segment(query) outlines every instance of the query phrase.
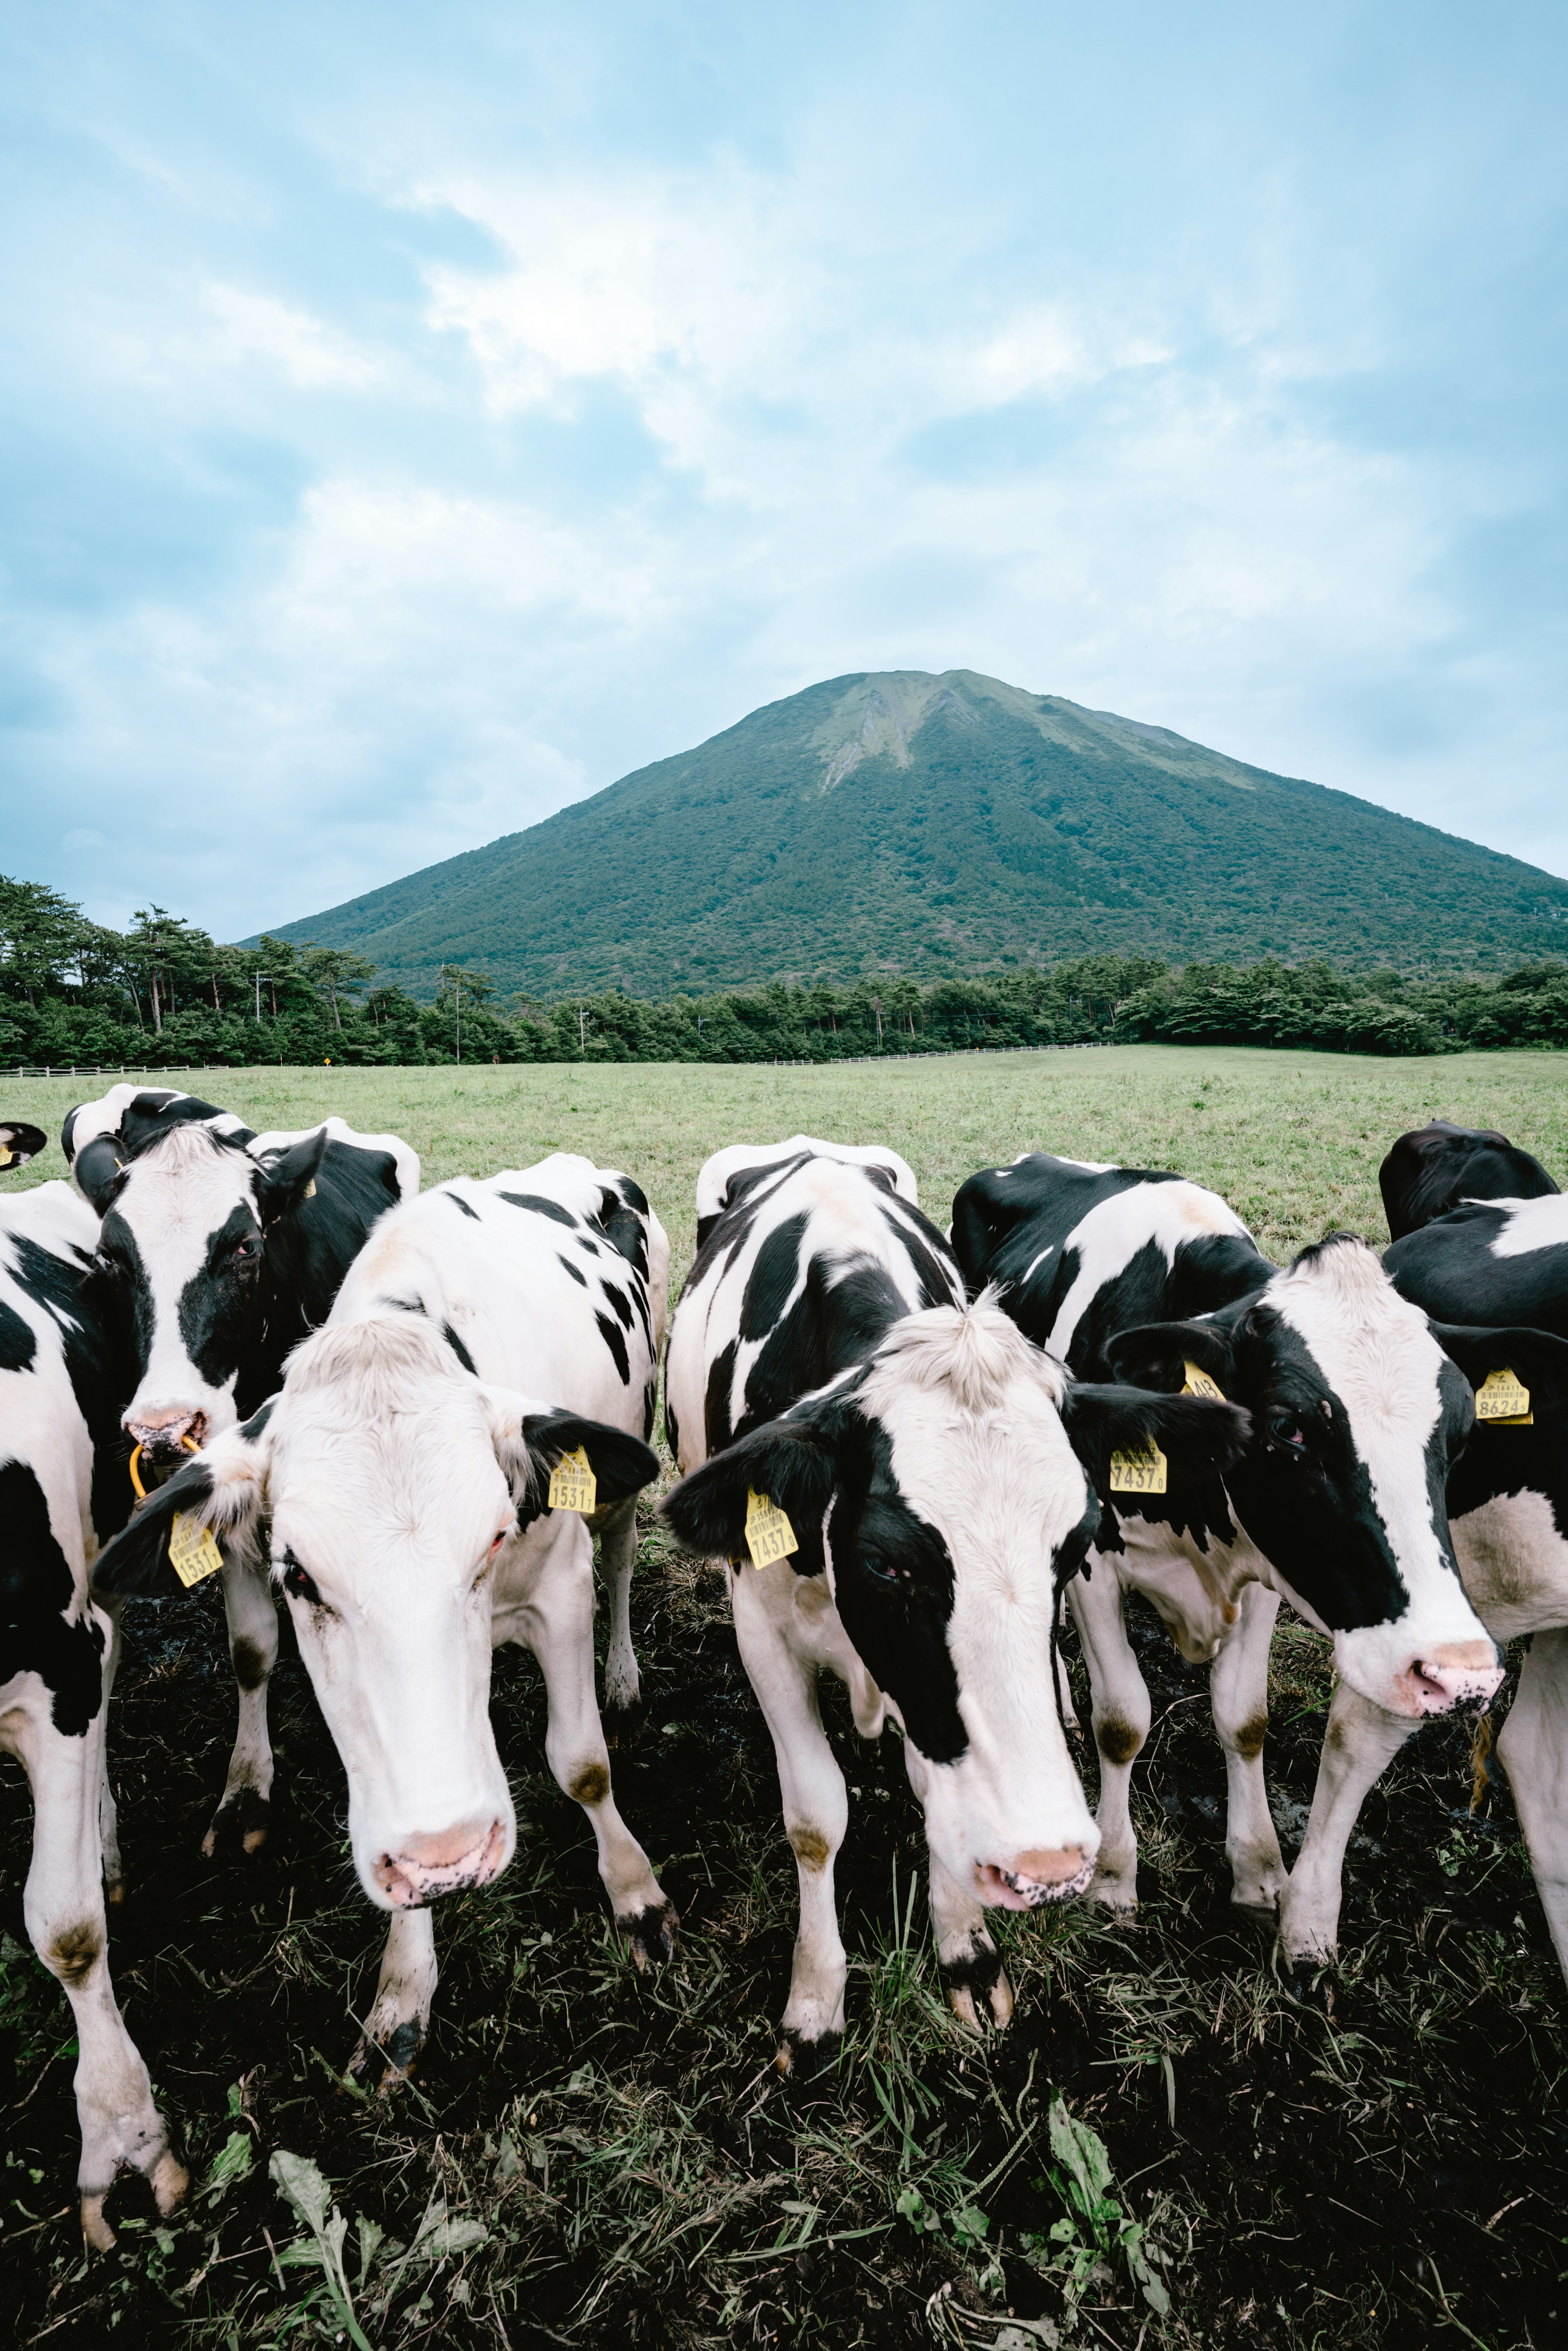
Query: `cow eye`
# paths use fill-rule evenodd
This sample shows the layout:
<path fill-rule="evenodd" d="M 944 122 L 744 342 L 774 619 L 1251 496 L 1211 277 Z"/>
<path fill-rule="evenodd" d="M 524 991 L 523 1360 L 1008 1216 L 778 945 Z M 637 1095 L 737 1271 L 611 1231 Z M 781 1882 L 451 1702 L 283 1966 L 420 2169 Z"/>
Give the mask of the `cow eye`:
<path fill-rule="evenodd" d="M 1274 1442 L 1298 1449 L 1304 1449 L 1306 1441 L 1298 1416 L 1289 1412 L 1277 1412 L 1270 1415 L 1268 1424 L 1270 1437 Z"/>
<path fill-rule="evenodd" d="M 314 1580 L 296 1560 L 289 1559 L 282 1579 L 284 1591 L 291 1597 L 300 1599 L 314 1606 L 319 1607 L 324 1605 Z"/>
<path fill-rule="evenodd" d="M 887 1585 L 897 1587 L 906 1581 L 904 1571 L 898 1564 L 873 1556 L 864 1556 L 862 1562 L 869 1574 Z"/>

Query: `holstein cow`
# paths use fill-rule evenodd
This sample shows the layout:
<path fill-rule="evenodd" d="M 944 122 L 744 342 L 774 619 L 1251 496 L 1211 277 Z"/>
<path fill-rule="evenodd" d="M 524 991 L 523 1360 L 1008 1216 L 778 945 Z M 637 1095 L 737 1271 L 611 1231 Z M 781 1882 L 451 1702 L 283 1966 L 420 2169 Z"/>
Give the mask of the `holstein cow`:
<path fill-rule="evenodd" d="M 1434 1120 L 1425 1129 L 1409 1131 L 1398 1138 L 1380 1165 L 1379 1182 L 1391 1238 L 1396 1242 L 1467 1201 L 1534 1198 L 1556 1195 L 1560 1189 L 1539 1161 L 1496 1131 L 1466 1129 L 1445 1120 Z"/>
<path fill-rule="evenodd" d="M 350 1847 L 361 1886 L 393 1921 L 356 2068 L 389 2081 L 406 2072 L 425 2036 L 437 1973 L 429 1905 L 444 1893 L 489 1883 L 512 1857 L 517 1817 L 488 1717 L 491 1648 L 519 1640 L 538 1656 L 549 1695 L 548 1761 L 558 1783 L 587 1811 L 614 1914 L 641 1963 L 670 1949 L 675 1923 L 643 1852 L 618 1815 L 594 1689 L 591 1526 L 624 1551 L 634 1542 L 634 1495 L 658 1470 L 648 1444 L 667 1280 L 666 1237 L 634 1182 L 565 1154 L 525 1171 L 447 1182 L 387 1215 L 350 1268 L 325 1328 L 291 1355 L 280 1394 L 243 1426 L 214 1437 L 147 1504 L 99 1563 L 97 1587 L 120 1596 L 170 1589 L 170 1536 L 208 1528 L 259 1560 L 287 1600 L 304 1660 L 348 1774 Z M 551 1469 L 581 1448 L 597 1486 L 590 1513 L 548 1504 Z"/>
<path fill-rule="evenodd" d="M 1396 1242 L 1384 1255 L 1385 1267 L 1400 1291 L 1437 1321 L 1534 1327 L 1568 1339 L 1568 1196 L 1555 1193 L 1537 1197 L 1503 1197 L 1462 1205 Z"/>
<path fill-rule="evenodd" d="M 418 1194 L 419 1157 L 396 1135 L 360 1135 L 336 1117 L 308 1132 L 255 1134 L 232 1114 L 188 1094 L 121 1084 L 67 1116 L 61 1141 L 78 1186 L 102 1219 L 97 1257 L 107 1291 L 125 1322 L 133 1356 L 133 1387 L 123 1425 L 147 1484 L 203 1442 L 234 1426 L 277 1389 L 287 1353 L 325 1320 L 344 1274 L 378 1218 L 400 1199 Z M 267 1722 L 267 1686 L 278 1646 L 276 1604 L 250 1560 L 236 1555 L 225 1564 L 223 1585 L 229 1643 L 239 1695 L 239 1726 L 223 1796 L 203 1847 L 211 1855 L 225 1834 L 253 1852 L 266 1838 L 274 1765 Z"/>
<path fill-rule="evenodd" d="M 1490 1634 L 1500 1643 L 1531 1635 L 1516 1694 L 1498 1742 L 1560 1963 L 1568 1977 L 1568 1343 L 1534 1330 L 1475 1331 L 1437 1326 L 1443 1344 L 1481 1386 L 1502 1363 L 1524 1395 L 1504 1392 L 1495 1401 L 1529 1406 L 1502 1419 L 1480 1418 L 1448 1480 L 1448 1508 L 1454 1549 L 1469 1595 Z M 1375 1706 L 1343 1680 L 1333 1695 L 1308 1830 L 1281 1902 L 1281 1938 L 1292 1958 L 1326 1959 L 1336 1947 L 1345 1849 L 1365 1795 L 1416 1725 Z"/>
<path fill-rule="evenodd" d="M 815 1684 L 824 1667 L 848 1684 L 856 1729 L 874 1739 L 889 1719 L 903 1731 L 907 1774 L 925 1813 L 933 1925 L 954 2008 L 973 2024 L 977 1993 L 999 2024 L 1011 2013 L 1011 1994 L 983 1917 L 987 1905 L 1022 1909 L 1070 1897 L 1090 1882 L 1098 1840 L 1049 1689 L 1061 1583 L 1076 1571 L 1099 1524 L 1112 1452 L 1152 1436 L 1218 1467 L 1239 1449 L 1245 1416 L 1229 1407 L 1073 1383 L 987 1301 L 966 1309 L 958 1267 L 913 1200 L 914 1179 L 894 1155 L 795 1140 L 791 1145 L 723 1155 L 729 1201 L 712 1220 L 674 1320 L 665 1378 L 670 1439 L 685 1476 L 662 1507 L 679 1540 L 693 1552 L 727 1561 L 739 1649 L 774 1738 L 786 1825 L 798 1864 L 800 1919 L 779 2063 L 786 2073 L 842 2032 L 847 1962 L 837 1923 L 832 1871 L 848 1820 L 845 1785 L 821 1725 Z M 762 1567 L 750 1564 L 752 1496 L 766 1497 L 788 1516 L 792 1550 Z M 699 1200 L 711 1196 L 713 1160 L 699 1177 Z"/>
<path fill-rule="evenodd" d="M 27 1930 L 39 1959 L 62 1985 L 73 2010 L 78 2050 L 75 2085 L 81 2141 L 78 2179 L 82 2230 L 95 2249 L 113 2246 L 103 2202 L 119 2168 L 126 2164 L 148 2176 L 161 2213 L 170 2211 L 187 2184 L 152 2098 L 147 2070 L 122 2022 L 110 1980 L 103 1874 L 119 1875 L 103 1756 L 113 1639 L 110 1619 L 89 1599 L 89 1572 L 99 1546 L 123 1520 L 131 1500 L 120 1454 L 117 1404 L 127 1389 L 92 1270 L 98 1220 L 63 1183 L 52 1182 L 0 1201 L 0 1749 L 19 1758 L 28 1775 L 35 1806 L 33 1853 L 23 1900 Z"/>
<path fill-rule="evenodd" d="M 1213 1658 L 1212 1701 L 1228 1782 L 1227 1850 L 1237 1903 L 1273 1910 L 1285 1876 L 1262 1774 L 1269 1646 L 1281 1595 L 1333 1639 L 1336 1665 L 1348 1686 L 1410 1721 L 1464 1704 L 1486 1705 L 1501 1677 L 1495 1649 L 1458 1580 L 1445 1512 L 1444 1484 L 1474 1418 L 1470 1383 L 1358 1238 L 1333 1235 L 1280 1270 L 1262 1256 L 1242 1222 L 1218 1195 L 1172 1175 L 1031 1155 L 970 1178 L 955 1199 L 953 1241 L 971 1292 L 993 1283 L 1021 1330 L 1086 1378 L 1110 1374 L 1157 1389 L 1218 1391 L 1250 1414 L 1250 1441 L 1222 1479 L 1172 1451 L 1163 1492 L 1119 1492 L 1089 1566 L 1068 1592 L 1090 1672 L 1102 1782 L 1097 1898 L 1116 1908 L 1134 1904 L 1136 1850 L 1128 1802 L 1131 1766 L 1150 1729 L 1150 1700 L 1124 1625 L 1124 1586 L 1145 1593 L 1192 1663 Z"/>

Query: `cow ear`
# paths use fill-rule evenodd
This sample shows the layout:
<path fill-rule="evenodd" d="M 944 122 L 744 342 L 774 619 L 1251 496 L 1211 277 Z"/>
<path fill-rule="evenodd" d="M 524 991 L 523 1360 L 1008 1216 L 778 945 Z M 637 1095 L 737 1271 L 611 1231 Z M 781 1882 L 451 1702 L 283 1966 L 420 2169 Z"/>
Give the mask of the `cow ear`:
<path fill-rule="evenodd" d="M 128 1179 L 128 1166 L 117 1137 L 101 1135 L 85 1145 L 72 1161 L 71 1173 L 79 1192 L 100 1218 L 106 1215 Z"/>
<path fill-rule="evenodd" d="M 169 1558 L 176 1518 L 196 1531 L 204 1530 L 219 1539 L 226 1556 L 242 1550 L 265 1511 L 265 1408 L 244 1427 L 225 1432 L 147 1499 L 123 1530 L 104 1548 L 92 1570 L 91 1589 L 99 1599 L 170 1598 L 187 1588 Z"/>
<path fill-rule="evenodd" d="M 262 1224 L 264 1228 L 294 1212 L 312 1190 L 329 1138 L 325 1124 L 262 1166 L 259 1189 Z"/>
<path fill-rule="evenodd" d="M 790 1561 L 799 1574 L 814 1574 L 822 1572 L 821 1525 L 840 1477 L 839 1422 L 831 1416 L 789 1416 L 756 1429 L 689 1474 L 663 1500 L 660 1512 L 684 1549 L 699 1556 L 741 1559 L 747 1556 L 746 1523 L 751 1493 L 765 1496 L 789 1517 L 798 1544 Z"/>
<path fill-rule="evenodd" d="M 639 1491 L 659 1475 L 658 1456 L 643 1441 L 610 1425 L 566 1411 L 536 1409 L 518 1392 L 481 1383 L 481 1389 L 498 1460 L 519 1506 L 519 1524 L 525 1526 L 545 1508 L 550 1474 L 565 1454 L 585 1451 L 596 1482 L 596 1507 L 608 1506 Z"/>
<path fill-rule="evenodd" d="M 43 1130 L 26 1123 L 10 1121 L 0 1123 L 0 1168 L 22 1166 L 35 1158 L 47 1146 L 47 1137 Z"/>
<path fill-rule="evenodd" d="M 1477 1391 L 1493 1372 L 1511 1372 L 1531 1394 L 1531 1409 L 1537 1416 L 1549 1402 L 1559 1406 L 1568 1403 L 1568 1342 L 1549 1332 L 1525 1327 L 1479 1328 L 1433 1322 L 1430 1326 L 1439 1344 Z"/>
<path fill-rule="evenodd" d="M 1186 1379 L 1186 1365 L 1190 1362 L 1209 1376 L 1226 1395 L 1230 1393 L 1233 1356 L 1228 1334 L 1207 1320 L 1162 1322 L 1134 1327 L 1114 1333 L 1106 1343 L 1105 1357 L 1116 1381 L 1134 1386 L 1172 1394 L 1179 1393 Z"/>
<path fill-rule="evenodd" d="M 1188 1395 L 1162 1394 L 1127 1385 L 1071 1381 L 1060 1409 L 1068 1437 L 1093 1488 L 1103 1498 L 1109 1495 L 1113 1455 L 1144 1450 L 1152 1441 L 1166 1455 L 1171 1472 L 1185 1482 L 1223 1474 L 1240 1458 L 1251 1432 L 1250 1415 L 1240 1405 Z"/>

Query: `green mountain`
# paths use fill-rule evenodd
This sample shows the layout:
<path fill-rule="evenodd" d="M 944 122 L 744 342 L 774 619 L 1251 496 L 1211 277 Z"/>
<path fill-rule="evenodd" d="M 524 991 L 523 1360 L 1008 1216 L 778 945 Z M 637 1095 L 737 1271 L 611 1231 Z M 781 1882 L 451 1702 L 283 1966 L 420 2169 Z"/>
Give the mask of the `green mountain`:
<path fill-rule="evenodd" d="M 1323 956 L 1352 967 L 1499 968 L 1568 943 L 1568 882 L 1331 789 L 1250 767 L 1166 731 L 963 671 L 858 674 L 828 681 L 758 710 L 693 750 L 650 765 L 539 824 L 281 929 L 285 939 L 354 948 L 416 995 L 429 995 L 444 960 L 486 967 L 502 990 L 525 987 L 544 998 L 616 984 L 647 998 L 771 979 L 841 979 L 897 968 L 922 977 L 1054 961 L 1099 948 L 1204 960 Z"/>

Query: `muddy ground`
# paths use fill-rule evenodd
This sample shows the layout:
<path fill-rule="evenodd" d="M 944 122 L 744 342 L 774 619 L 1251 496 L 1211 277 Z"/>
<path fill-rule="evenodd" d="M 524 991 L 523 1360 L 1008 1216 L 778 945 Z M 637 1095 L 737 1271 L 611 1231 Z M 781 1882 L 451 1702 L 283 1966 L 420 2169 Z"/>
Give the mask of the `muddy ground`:
<path fill-rule="evenodd" d="M 839 1876 L 851 1969 L 850 2029 L 837 2071 L 813 2086 L 785 2085 L 770 2067 L 793 1938 L 793 1866 L 780 1830 L 772 1751 L 739 1666 L 718 1579 L 645 1540 L 633 1610 L 650 1706 L 642 1739 L 615 1761 L 617 1797 L 683 1914 L 680 1957 L 642 1980 L 610 1931 L 585 1823 L 543 1771 L 541 1682 L 528 1656 L 497 1657 L 493 1710 L 526 1827 L 506 1879 L 441 1911 L 434 2032 L 414 2085 L 384 2100 L 354 2095 L 340 2081 L 373 1988 L 381 1936 L 347 1862 L 342 1773 L 287 1637 L 272 1692 L 280 1780 L 272 1840 L 259 1857 L 199 1855 L 232 1737 L 233 1700 L 215 1593 L 131 1609 L 110 1743 L 131 1893 L 112 1922 L 114 1980 L 193 2175 L 190 2201 L 165 2228 L 139 2181 L 115 2191 L 116 2252 L 84 2262 L 76 2229 L 69 2011 L 20 1941 L 30 1809 L 19 1773 L 0 1782 L 5 1966 L 0 2053 L 5 2157 L 0 2324 L 18 2345 L 350 2343 L 506 2346 L 742 2344 L 1040 2346 L 1552 2345 L 1568 2338 L 1564 1996 L 1505 1796 L 1471 1827 L 1469 1727 L 1427 1729 L 1369 1800 L 1352 1859 L 1340 1972 L 1312 1983 L 1276 1970 L 1268 1937 L 1231 1909 L 1222 1849 L 1223 1771 L 1203 1690 L 1141 1605 L 1134 1627 L 1158 1718 L 1135 1780 L 1145 1858 L 1136 1924 L 1115 1925 L 1091 1907 L 1000 1924 L 1019 2003 L 1010 2032 L 977 2043 L 946 2017 L 925 1942 L 919 1823 L 894 1735 L 866 1749 L 835 1691 L 828 1721 L 855 1797 Z M 1269 1771 L 1286 1832 L 1310 1797 L 1329 1685 L 1324 1646 L 1298 1627 L 1277 1643 Z M 347 2225 L 340 2296 L 267 2167 L 279 2147 L 317 2164 Z M 1098 2228 L 1073 2206 L 1048 2125 L 1056 2093 L 1109 2153 Z"/>

